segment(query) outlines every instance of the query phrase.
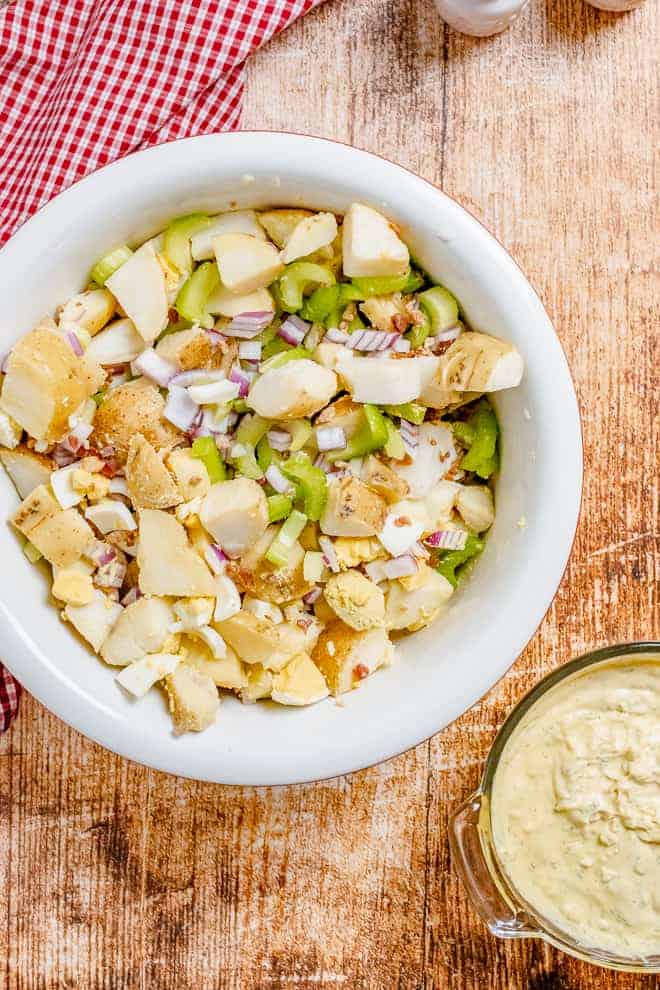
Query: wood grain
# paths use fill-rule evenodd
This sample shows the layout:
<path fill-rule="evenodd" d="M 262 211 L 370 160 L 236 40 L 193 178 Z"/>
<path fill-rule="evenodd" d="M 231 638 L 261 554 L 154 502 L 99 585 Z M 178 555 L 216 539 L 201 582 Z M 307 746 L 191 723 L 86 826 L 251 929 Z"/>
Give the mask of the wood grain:
<path fill-rule="evenodd" d="M 608 642 L 657 637 L 658 280 L 653 268 L 657 213 L 654 147 L 658 147 L 658 7 L 652 2 L 622 17 L 600 13 L 578 0 L 536 0 L 507 34 L 481 41 L 461 37 L 442 26 L 430 2 L 407 0 L 330 0 L 251 60 L 243 124 L 316 133 L 348 141 L 393 158 L 438 183 L 479 217 L 510 250 L 543 298 L 568 354 L 582 406 L 587 469 L 582 519 L 571 563 L 552 608 L 528 649 L 490 695 L 441 735 L 380 767 L 319 785 L 279 789 L 230 789 L 173 779 L 118 759 L 64 726 L 29 698 L 11 732 L 0 741 L 0 986 L 9 990 L 271 990 L 345 987 L 349 990 L 579 990 L 641 990 L 657 985 L 651 978 L 610 974 L 585 966 L 537 942 L 503 943 L 492 938 L 475 916 L 450 865 L 447 838 L 448 813 L 474 789 L 489 745 L 510 706 L 549 668 L 571 655 Z"/>

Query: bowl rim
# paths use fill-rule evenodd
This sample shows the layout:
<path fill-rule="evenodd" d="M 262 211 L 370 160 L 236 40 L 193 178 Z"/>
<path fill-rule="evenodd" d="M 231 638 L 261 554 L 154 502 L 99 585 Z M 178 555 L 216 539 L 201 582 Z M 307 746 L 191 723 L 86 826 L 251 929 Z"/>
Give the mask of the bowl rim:
<path fill-rule="evenodd" d="M 542 313 L 563 356 L 567 379 L 575 402 L 576 450 L 579 456 L 579 471 L 576 477 L 577 501 L 574 520 L 561 572 L 534 628 L 528 633 L 509 664 L 490 685 L 463 710 L 441 726 L 393 751 L 375 759 L 358 760 L 348 768 L 337 769 L 318 775 L 307 774 L 276 782 L 250 780 L 247 786 L 281 786 L 317 782 L 369 768 L 400 756 L 453 725 L 466 711 L 478 704 L 501 682 L 541 626 L 551 607 L 568 568 L 582 514 L 584 491 L 584 451 L 582 409 L 564 346 L 536 290 L 521 267 L 500 241 L 473 212 L 435 183 L 410 168 L 380 154 L 343 141 L 318 135 L 286 130 L 256 128 L 220 132 L 179 138 L 135 151 L 96 168 L 74 181 L 41 206 L 36 212 L 22 222 L 0 249 L 0 264 L 5 253 L 32 235 L 32 228 L 46 221 L 51 213 L 58 209 L 62 201 L 87 184 L 92 184 L 100 172 L 108 173 L 138 159 L 155 155 L 174 145 L 224 140 L 239 141 L 244 137 L 275 136 L 308 142 L 339 146 L 352 153 L 379 161 L 405 173 L 413 179 L 429 187 L 438 196 L 466 215 L 496 247 L 502 261 L 516 269 L 531 301 Z M 64 722 L 105 748 L 135 763 L 172 775 L 211 782 L 212 778 L 197 776 L 192 770 L 172 769 L 157 758 L 145 757 L 136 758 L 131 747 L 120 744 L 110 745 L 101 731 L 94 731 L 83 719 L 63 713 L 54 692 L 46 691 L 44 671 L 40 677 L 29 665 L 19 673 L 14 672 L 12 658 L 3 658 L 2 663 L 40 703 Z M 14 644 L 34 655 L 34 649 L 21 630 L 15 628 Z M 226 786 L 246 786 L 242 781 L 215 780 Z M 0 615 L 6 611 L 0 601 Z"/>

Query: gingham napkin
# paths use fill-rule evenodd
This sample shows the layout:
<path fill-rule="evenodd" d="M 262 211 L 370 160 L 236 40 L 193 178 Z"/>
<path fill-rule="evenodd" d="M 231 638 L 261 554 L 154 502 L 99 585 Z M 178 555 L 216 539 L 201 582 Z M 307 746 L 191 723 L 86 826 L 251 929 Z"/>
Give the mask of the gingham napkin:
<path fill-rule="evenodd" d="M 132 151 L 177 138 L 238 128 L 240 121 L 244 64 L 248 55 L 322 0 L 0 0 L 0 246 L 26 218 L 62 189 L 93 170 Z M 20 688 L 0 664 L 0 733 L 8 727 L 17 712 Z"/>

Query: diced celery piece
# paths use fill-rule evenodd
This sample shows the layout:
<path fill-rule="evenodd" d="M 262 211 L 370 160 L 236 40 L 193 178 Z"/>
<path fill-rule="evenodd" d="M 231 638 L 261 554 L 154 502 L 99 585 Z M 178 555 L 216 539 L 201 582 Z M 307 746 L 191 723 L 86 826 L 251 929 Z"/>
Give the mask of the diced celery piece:
<path fill-rule="evenodd" d="M 90 279 L 99 285 L 104 286 L 107 279 L 129 259 L 133 252 L 127 245 L 123 245 L 111 251 L 96 262 L 90 273 Z"/>
<path fill-rule="evenodd" d="M 246 448 L 246 452 L 233 459 L 233 462 L 237 473 L 243 476 L 257 481 L 263 479 L 263 473 L 256 459 L 254 448 L 245 444 Z"/>
<path fill-rule="evenodd" d="M 431 322 L 427 314 L 421 311 L 423 322 L 416 324 L 410 331 L 408 336 L 412 350 L 416 350 L 422 347 L 431 332 Z"/>
<path fill-rule="evenodd" d="M 281 527 L 266 554 L 266 559 L 277 566 L 285 566 L 290 558 L 291 550 L 307 522 L 307 517 L 297 509 L 293 509 L 291 513 Z"/>
<path fill-rule="evenodd" d="M 483 399 L 478 404 L 474 412 L 467 421 L 474 431 L 474 437 L 468 451 L 462 459 L 460 466 L 463 470 L 475 472 L 485 479 L 497 466 L 497 462 L 493 460 L 496 454 L 498 431 L 497 419 L 491 405 Z"/>
<path fill-rule="evenodd" d="M 179 314 L 186 319 L 207 329 L 211 329 L 214 324 L 214 318 L 208 312 L 206 307 L 208 299 L 220 282 L 217 266 L 214 262 L 208 261 L 199 265 L 186 281 L 177 295 L 175 302 L 175 307 Z"/>
<path fill-rule="evenodd" d="M 365 404 L 362 409 L 363 415 L 362 422 L 349 441 L 345 449 L 337 451 L 330 451 L 325 455 L 330 461 L 341 460 L 350 460 L 357 457 L 361 457 L 385 446 L 388 439 L 387 420 L 375 405 Z"/>
<path fill-rule="evenodd" d="M 170 223 L 163 235 L 163 252 L 169 261 L 183 274 L 191 274 L 193 262 L 191 251 L 191 237 L 196 233 L 210 224 L 210 218 L 204 214 L 194 213 L 176 219 Z"/>
<path fill-rule="evenodd" d="M 252 413 L 243 417 L 235 433 L 235 438 L 236 442 L 254 447 L 258 444 L 269 428 L 269 421 Z"/>
<path fill-rule="evenodd" d="M 353 332 L 357 330 L 365 329 L 367 325 L 361 317 L 359 313 L 356 314 L 350 321 L 347 328 L 348 332 Z"/>
<path fill-rule="evenodd" d="M 260 368 L 261 373 L 278 368 L 294 360 L 307 359 L 311 359 L 312 355 L 310 351 L 300 346 L 296 347 L 291 347 L 286 350 L 271 357 L 262 364 Z"/>
<path fill-rule="evenodd" d="M 289 312 L 296 312 L 302 307 L 304 294 L 314 285 L 327 286 L 335 284 L 335 276 L 329 268 L 311 262 L 297 261 L 288 265 L 278 282 L 279 297 L 283 308 Z"/>
<path fill-rule="evenodd" d="M 323 470 L 313 465 L 305 452 L 300 451 L 291 455 L 288 459 L 280 464 L 280 468 L 285 477 L 297 484 L 301 499 L 302 497 L 306 517 L 313 521 L 318 521 L 323 513 L 327 499 L 327 479 Z"/>
<path fill-rule="evenodd" d="M 437 333 L 452 326 L 457 322 L 459 313 L 458 304 L 453 295 L 445 288 L 441 286 L 435 286 L 417 295 L 418 300 L 422 310 L 427 316 L 430 321 L 432 333 Z"/>
<path fill-rule="evenodd" d="M 256 457 L 258 465 L 264 473 L 273 461 L 279 465 L 279 459 L 271 447 L 265 435 L 258 443 L 256 447 Z"/>
<path fill-rule="evenodd" d="M 42 553 L 28 540 L 26 540 L 22 548 L 25 555 L 29 562 L 34 564 L 42 558 Z"/>
<path fill-rule="evenodd" d="M 315 290 L 305 301 L 300 313 L 301 317 L 312 322 L 322 322 L 338 306 L 339 302 L 340 286 L 336 285 L 322 286 Z"/>
<path fill-rule="evenodd" d="M 404 289 L 410 277 L 410 270 L 399 276 L 382 276 L 355 278 L 352 280 L 352 284 L 355 289 L 362 294 L 363 298 L 369 298 L 373 296 L 387 295 Z"/>
<path fill-rule="evenodd" d="M 450 424 L 454 436 L 468 449 L 472 446 L 476 435 L 474 427 L 471 423 L 464 421 L 457 421 Z"/>
<path fill-rule="evenodd" d="M 305 552 L 303 563 L 303 576 L 305 581 L 310 581 L 315 583 L 321 580 L 325 567 L 325 562 L 323 553 L 319 551 L 310 551 Z"/>
<path fill-rule="evenodd" d="M 97 406 L 97 407 L 101 405 L 104 400 L 107 393 L 107 389 L 102 389 L 92 395 L 92 398 Z"/>
<path fill-rule="evenodd" d="M 416 291 L 424 285 L 425 279 L 421 272 L 411 268 L 408 274 L 407 280 L 401 291 L 405 293 L 411 293 Z"/>
<path fill-rule="evenodd" d="M 248 406 L 246 400 L 243 398 L 238 398 L 231 401 L 231 407 L 236 413 L 241 414 L 247 411 L 249 407 Z"/>
<path fill-rule="evenodd" d="M 212 484 L 226 480 L 226 467 L 224 462 L 221 457 L 213 437 L 201 437 L 194 440 L 192 444 L 192 456 L 202 461 L 206 468 L 210 480 Z"/>
<path fill-rule="evenodd" d="M 398 405 L 385 405 L 383 408 L 386 413 L 402 418 L 417 425 L 421 424 L 424 420 L 427 411 L 427 407 L 419 403 L 409 402 Z"/>
<path fill-rule="evenodd" d="M 283 428 L 290 433 L 292 437 L 290 451 L 295 452 L 301 450 L 309 439 L 312 433 L 312 426 L 310 421 L 306 419 L 300 419 L 287 421 Z"/>
<path fill-rule="evenodd" d="M 449 581 L 452 586 L 456 587 L 460 578 L 461 574 L 456 575 L 456 570 L 467 562 L 475 557 L 483 551 L 486 542 L 473 533 L 469 531 L 465 547 L 461 550 L 445 551 L 436 565 L 436 570 Z"/>
<path fill-rule="evenodd" d="M 280 337 L 276 337 L 270 340 L 262 349 L 262 363 L 277 355 L 293 349 L 293 345 L 289 344 Z"/>
<path fill-rule="evenodd" d="M 288 517 L 292 510 L 293 504 L 291 498 L 283 494 L 277 493 L 267 497 L 268 506 L 269 520 L 272 524 Z"/>
<path fill-rule="evenodd" d="M 385 417 L 386 428 L 388 436 L 384 447 L 384 451 L 387 456 L 395 460 L 403 460 L 406 456 L 406 449 L 404 445 L 399 431 L 391 420 Z"/>

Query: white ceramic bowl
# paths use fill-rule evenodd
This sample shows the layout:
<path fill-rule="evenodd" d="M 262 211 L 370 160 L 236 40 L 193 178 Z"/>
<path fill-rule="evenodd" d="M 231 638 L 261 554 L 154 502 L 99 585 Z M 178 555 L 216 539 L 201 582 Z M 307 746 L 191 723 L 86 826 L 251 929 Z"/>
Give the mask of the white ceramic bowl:
<path fill-rule="evenodd" d="M 398 754 L 440 730 L 478 700 L 503 675 L 531 637 L 548 608 L 564 571 L 578 518 L 582 473 L 581 429 L 575 395 L 564 354 L 538 297 L 505 251 L 473 217 L 429 183 L 377 156 L 326 140 L 291 134 L 242 132 L 183 140 L 134 154 L 87 177 L 52 201 L 19 230 L 0 253 L 0 352 L 84 283 L 91 262 L 118 243 L 142 240 L 162 228 L 171 217 L 196 210 L 213 211 L 272 205 L 297 205 L 343 211 L 354 199 L 366 202 L 394 217 L 418 261 L 457 296 L 472 326 L 513 341 L 525 356 L 526 372 L 521 386 L 495 398 L 503 434 L 503 460 L 497 492 L 497 517 L 485 551 L 444 618 L 401 642 L 399 662 L 335 704 L 332 700 L 302 710 L 224 700 L 216 725 L 204 733 L 174 738 L 163 698 L 156 692 L 133 704 L 114 682 L 114 671 L 89 654 L 49 602 L 45 576 L 25 559 L 9 526 L 0 525 L 0 656 L 30 692 L 67 723 L 117 753 L 162 770 L 199 779 L 236 784 L 284 784 L 342 774 Z M 16 494 L 5 476 L 0 478 L 0 512 L 5 519 L 16 505 Z"/>

